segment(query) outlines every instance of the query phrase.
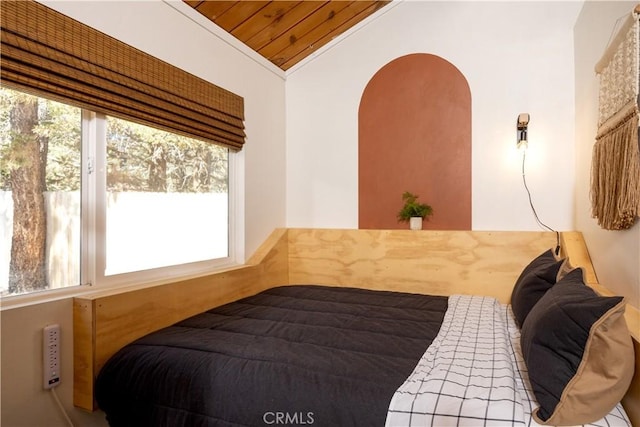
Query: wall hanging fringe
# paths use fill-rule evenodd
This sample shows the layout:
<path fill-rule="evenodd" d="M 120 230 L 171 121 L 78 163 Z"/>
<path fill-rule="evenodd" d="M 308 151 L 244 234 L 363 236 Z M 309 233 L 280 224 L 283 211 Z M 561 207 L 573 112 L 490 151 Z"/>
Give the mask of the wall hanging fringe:
<path fill-rule="evenodd" d="M 632 226 L 640 213 L 640 158 L 638 138 L 639 113 L 638 102 L 640 82 L 640 23 L 637 7 L 626 20 L 618 34 L 596 66 L 596 72 L 600 75 L 599 114 L 598 130 L 593 150 L 591 177 L 591 193 L 592 215 L 601 227 L 610 230 L 626 229 Z"/>

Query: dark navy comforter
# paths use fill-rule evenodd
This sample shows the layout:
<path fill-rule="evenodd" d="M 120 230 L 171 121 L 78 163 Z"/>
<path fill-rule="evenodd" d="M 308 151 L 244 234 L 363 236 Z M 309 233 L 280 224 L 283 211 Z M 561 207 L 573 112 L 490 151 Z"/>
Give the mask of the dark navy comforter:
<path fill-rule="evenodd" d="M 111 426 L 255 426 L 302 425 L 325 426 L 384 426 L 389 403 L 396 389 L 402 384 L 439 331 L 447 306 L 447 298 L 443 297 L 357 289 L 304 285 L 278 287 L 208 311 L 142 338 L 128 345 L 112 357 L 100 372 L 96 384 L 96 399 Z"/>

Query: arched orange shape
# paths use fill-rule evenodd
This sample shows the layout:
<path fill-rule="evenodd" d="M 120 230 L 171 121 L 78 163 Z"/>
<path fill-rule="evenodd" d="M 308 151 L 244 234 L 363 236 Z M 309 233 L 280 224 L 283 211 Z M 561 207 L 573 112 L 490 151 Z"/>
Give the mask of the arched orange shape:
<path fill-rule="evenodd" d="M 462 73 L 448 61 L 432 54 L 411 54 L 393 60 L 378 71 L 368 83 L 361 98 L 359 112 L 359 229 L 387 229 L 408 228 L 407 224 L 397 222 L 397 214 L 402 206 L 402 195 L 405 190 L 419 195 L 419 200 L 433 206 L 434 214 L 424 224 L 424 229 L 471 230 L 471 95 L 468 83 Z"/>

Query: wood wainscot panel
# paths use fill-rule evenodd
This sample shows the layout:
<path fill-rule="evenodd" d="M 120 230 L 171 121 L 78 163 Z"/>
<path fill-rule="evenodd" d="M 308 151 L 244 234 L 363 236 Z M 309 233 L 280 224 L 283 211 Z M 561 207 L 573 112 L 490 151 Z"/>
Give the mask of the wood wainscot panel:
<path fill-rule="evenodd" d="M 338 286 L 348 286 L 438 295 L 471 294 L 494 296 L 504 303 L 509 301 L 512 288 L 520 272 L 534 258 L 545 250 L 555 246 L 555 234 L 548 232 L 513 232 L 370 230 L 320 229 L 289 229 L 289 271 L 291 283 L 314 283 Z"/>

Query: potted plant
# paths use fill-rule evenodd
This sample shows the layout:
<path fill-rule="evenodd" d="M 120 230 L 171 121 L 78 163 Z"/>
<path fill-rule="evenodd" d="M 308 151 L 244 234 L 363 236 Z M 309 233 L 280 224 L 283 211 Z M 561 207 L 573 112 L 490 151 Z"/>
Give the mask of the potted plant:
<path fill-rule="evenodd" d="M 417 230 L 422 229 L 422 220 L 433 214 L 433 210 L 431 206 L 417 201 L 419 195 L 412 194 L 411 192 L 405 191 L 402 196 L 404 204 L 397 216 L 398 222 L 409 222 L 411 230 Z"/>

